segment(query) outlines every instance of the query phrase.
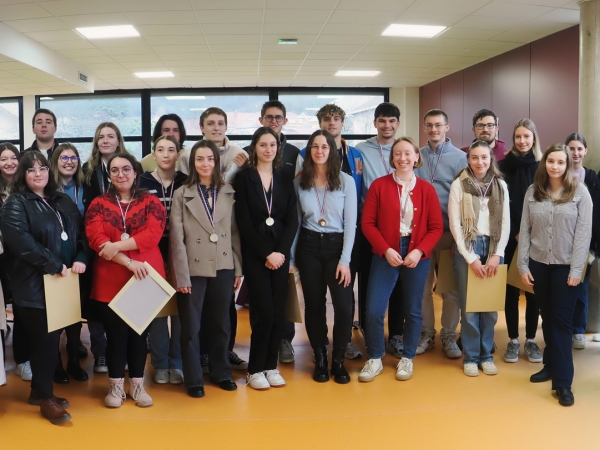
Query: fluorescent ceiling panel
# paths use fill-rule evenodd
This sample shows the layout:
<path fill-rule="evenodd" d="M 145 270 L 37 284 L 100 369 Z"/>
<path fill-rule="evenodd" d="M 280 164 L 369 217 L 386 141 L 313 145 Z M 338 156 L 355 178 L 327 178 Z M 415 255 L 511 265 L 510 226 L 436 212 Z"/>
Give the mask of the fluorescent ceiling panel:
<path fill-rule="evenodd" d="M 339 70 L 335 75 L 335 76 L 342 77 L 374 77 L 380 74 L 382 72 L 378 71 L 369 71 L 365 70 L 365 71 L 343 70 Z"/>
<path fill-rule="evenodd" d="M 443 26 L 416 25 L 408 24 L 391 24 L 382 34 L 382 36 L 414 37 L 421 38 L 432 38 L 437 36 L 447 29 L 447 27 Z"/>
<path fill-rule="evenodd" d="M 169 71 L 165 71 L 163 72 L 138 72 L 134 73 L 135 76 L 139 78 L 165 78 L 174 77 L 173 73 Z"/>
<path fill-rule="evenodd" d="M 112 38 L 135 37 L 141 36 L 132 25 L 119 25 L 117 26 L 86 27 L 80 28 L 76 28 L 75 31 L 87 39 L 107 39 Z"/>

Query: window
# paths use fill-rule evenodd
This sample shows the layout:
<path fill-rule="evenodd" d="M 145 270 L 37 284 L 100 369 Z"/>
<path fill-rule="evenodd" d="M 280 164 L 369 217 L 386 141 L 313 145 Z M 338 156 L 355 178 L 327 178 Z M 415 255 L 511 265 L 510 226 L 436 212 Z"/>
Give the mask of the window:
<path fill-rule="evenodd" d="M 21 144 L 20 116 L 21 108 L 21 99 L 0 99 L 0 142 L 9 142 L 14 144 L 19 148 Z"/>

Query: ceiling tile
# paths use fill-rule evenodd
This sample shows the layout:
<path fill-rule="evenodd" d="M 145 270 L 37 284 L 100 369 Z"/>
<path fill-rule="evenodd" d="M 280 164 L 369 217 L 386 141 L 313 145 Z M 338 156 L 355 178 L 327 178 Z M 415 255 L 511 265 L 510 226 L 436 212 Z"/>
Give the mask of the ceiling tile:
<path fill-rule="evenodd" d="M 48 17 L 53 16 L 49 12 L 40 6 L 33 2 L 28 3 L 9 5 L 0 5 L 0 17 L 2 21 L 18 20 L 23 19 L 30 19 Z"/>
<path fill-rule="evenodd" d="M 192 24 L 196 24 L 197 22 L 195 15 L 193 13 L 180 11 L 165 11 L 161 12 L 131 12 L 125 13 L 125 17 L 134 25 L 169 25 Z"/>
<path fill-rule="evenodd" d="M 160 57 L 166 64 L 171 64 L 178 61 L 181 62 L 188 62 L 192 60 L 201 61 L 212 61 L 210 53 L 181 53 L 161 54 Z"/>
<path fill-rule="evenodd" d="M 202 28 L 196 23 L 194 24 L 184 24 L 173 27 L 160 27 L 149 25 L 136 25 L 135 27 L 143 37 L 150 36 L 193 36 L 202 35 Z"/>
<path fill-rule="evenodd" d="M 82 49 L 86 48 L 88 49 L 92 48 L 96 48 L 92 43 L 88 41 L 83 39 L 78 39 L 80 40 L 60 41 L 46 42 L 43 44 L 52 49 L 57 50 Z"/>
<path fill-rule="evenodd" d="M 102 26 L 119 25 L 129 25 L 130 21 L 122 14 L 112 13 L 105 13 L 101 14 L 78 15 L 66 16 L 61 16 L 60 20 L 69 28 Z"/>
<path fill-rule="evenodd" d="M 72 40 L 77 40 L 84 39 L 75 32 L 71 30 L 59 30 L 55 31 L 43 31 L 39 32 L 23 33 L 30 37 L 39 42 L 65 41 Z"/>
<path fill-rule="evenodd" d="M 444 1 L 436 0 L 419 0 L 409 7 L 407 11 L 409 12 L 430 13 L 434 10 L 436 14 L 442 13 L 469 15 L 473 13 L 490 2 L 489 0 L 442 0 Z"/>
<path fill-rule="evenodd" d="M 235 10 L 209 10 L 197 11 L 198 20 L 200 23 L 217 24 L 235 24 L 240 23 L 244 24 L 253 23 L 262 23 L 263 15 L 263 10 L 247 9 L 237 9 Z"/>
<path fill-rule="evenodd" d="M 288 23 L 305 23 L 322 24 L 326 23 L 330 15 L 320 10 L 309 9 L 293 10 L 273 9 L 271 10 L 267 10 L 264 19 L 265 23 L 279 23 L 283 22 Z"/>
<path fill-rule="evenodd" d="M 572 25 L 577 25 L 580 21 L 580 14 L 579 10 L 565 9 L 556 9 L 538 17 L 529 22 L 540 23 L 547 22 L 560 23 L 564 23 Z"/>
<path fill-rule="evenodd" d="M 205 38 L 207 43 L 212 45 L 213 44 L 261 44 L 261 34 L 255 34 L 253 35 L 206 35 Z"/>
<path fill-rule="evenodd" d="M 423 25 L 452 26 L 464 19 L 468 15 L 464 14 L 437 13 L 431 13 L 412 11 L 409 10 L 396 19 L 393 23 L 419 24 Z"/>
<path fill-rule="evenodd" d="M 102 56 L 106 54 L 102 50 L 95 48 L 87 48 L 85 49 L 78 49 L 60 50 L 57 52 L 69 58 L 78 57 L 86 57 Z"/>
<path fill-rule="evenodd" d="M 493 30 L 505 31 L 516 26 L 526 23 L 527 19 L 517 15 L 512 17 L 492 17 L 484 18 L 477 16 L 469 16 L 454 25 L 457 27 L 474 29 Z"/>
<path fill-rule="evenodd" d="M 233 52 L 253 52 L 258 53 L 260 47 L 258 44 L 248 45 L 228 45 L 214 44 L 209 46 L 211 52 L 215 53 L 224 52 L 232 53 Z"/>
<path fill-rule="evenodd" d="M 208 10 L 218 9 L 227 10 L 240 10 L 240 0 L 219 0 L 217 3 L 213 0 L 191 0 L 190 2 L 194 9 L 203 10 L 201 11 Z M 243 3 L 245 9 L 258 9 L 262 10 L 264 6 L 264 0 L 244 0 Z"/>
<path fill-rule="evenodd" d="M 374 38 L 370 36 L 354 35 L 350 31 L 346 34 L 327 35 L 323 34 L 318 37 L 316 44 L 323 45 L 357 44 L 364 45 L 368 44 Z"/>
<path fill-rule="evenodd" d="M 205 44 L 205 39 L 201 36 L 192 36 L 184 35 L 182 36 L 146 36 L 143 40 L 148 44 L 152 46 L 167 45 L 178 45 Z"/>
<path fill-rule="evenodd" d="M 382 24 L 360 24 L 360 26 L 349 26 L 345 24 L 335 23 L 328 23 L 323 30 L 322 35 L 346 35 L 350 34 L 362 36 L 369 36 L 373 37 L 378 36 L 386 29 L 386 25 Z"/>
<path fill-rule="evenodd" d="M 333 14 L 328 23 L 349 24 L 359 25 L 366 24 L 373 24 L 388 25 L 394 22 L 396 18 L 400 15 L 401 11 L 395 10 L 385 10 L 381 11 L 375 10 L 358 11 L 352 10 L 341 10 L 337 9 Z"/>
<path fill-rule="evenodd" d="M 334 54 L 338 52 L 343 54 L 346 53 L 355 53 L 359 51 L 366 46 L 359 44 L 350 44 L 346 45 L 314 45 L 310 53 L 332 53 Z"/>
<path fill-rule="evenodd" d="M 48 11 L 53 15 L 58 17 L 63 16 L 87 14 L 97 14 L 113 12 L 117 13 L 121 11 L 123 1 L 115 0 L 107 0 L 90 2 L 86 2 L 78 0 L 58 0 L 56 1 L 49 1 L 43 2 L 43 8 Z"/>
<path fill-rule="evenodd" d="M 268 44 L 264 44 L 260 47 L 262 52 L 271 52 L 276 53 L 285 54 L 289 52 L 300 53 L 307 53 L 313 48 L 313 44 L 307 45 L 294 45 L 293 47 L 289 45 Z"/>
<path fill-rule="evenodd" d="M 155 54 L 154 50 L 149 46 L 145 46 L 141 47 L 136 46 L 134 47 L 111 47 L 99 49 L 105 54 L 111 56 L 116 55 L 149 54 Z"/>
<path fill-rule="evenodd" d="M 155 45 L 151 48 L 158 54 L 181 53 L 202 53 L 210 51 L 207 45 L 192 45 Z"/>
<path fill-rule="evenodd" d="M 269 52 L 262 52 L 260 56 L 262 60 L 278 60 L 282 59 L 293 60 L 302 60 L 306 57 L 306 53 L 302 52 L 290 52 L 283 55 L 281 53 Z"/>
<path fill-rule="evenodd" d="M 485 6 L 472 14 L 475 16 L 484 16 L 498 18 L 507 18 L 518 17 L 525 20 L 529 20 L 551 11 L 553 8 L 549 7 L 532 5 L 520 3 L 508 3 L 496 0 Z"/>
<path fill-rule="evenodd" d="M 122 63 L 143 62 L 152 62 L 156 63 L 161 61 L 159 56 L 155 54 L 132 54 L 128 55 L 115 55 L 111 56 L 112 60 L 116 62 Z"/>
<path fill-rule="evenodd" d="M 344 10 L 344 9 L 365 11 L 370 10 L 399 10 L 401 11 L 407 8 L 415 2 L 414 0 L 381 0 L 375 1 L 353 0 L 341 0 L 337 8 L 339 10 Z"/>
<path fill-rule="evenodd" d="M 349 59 L 356 54 L 355 52 L 341 53 L 343 52 L 335 53 L 315 53 L 311 52 L 310 54 L 309 52 L 307 59 L 312 60 L 317 59 L 326 60 L 338 58 L 344 58 L 344 57 Z"/>
<path fill-rule="evenodd" d="M 4 21 L 3 23 L 20 32 L 29 32 L 48 31 L 69 29 L 70 28 L 56 18 L 52 17 L 47 18 L 29 19 L 24 20 Z"/>
<path fill-rule="evenodd" d="M 494 36 L 499 34 L 500 31 L 498 30 L 488 28 L 486 29 L 482 27 L 477 29 L 469 28 L 463 28 L 455 26 L 449 29 L 443 33 L 441 37 L 452 39 L 472 39 L 475 37 L 481 40 L 486 40 Z"/>
<path fill-rule="evenodd" d="M 215 35 L 219 36 L 242 35 L 248 35 L 258 33 L 261 31 L 261 24 L 252 23 L 248 24 L 240 23 L 221 23 L 217 24 L 207 23 L 202 23 L 201 28 L 206 36 L 210 36 Z"/>
<path fill-rule="evenodd" d="M 310 22 L 301 24 L 297 23 L 283 22 L 278 23 L 264 23 L 263 33 L 266 35 L 277 35 L 282 38 L 287 37 L 293 38 L 297 35 L 318 35 L 323 29 L 323 23 L 314 23 Z"/>
<path fill-rule="evenodd" d="M 286 9 L 290 10 L 307 9 L 328 10 L 332 10 L 337 7 L 339 0 L 304 0 L 300 1 L 294 0 L 266 0 L 267 9 L 271 10 L 276 9 Z"/>

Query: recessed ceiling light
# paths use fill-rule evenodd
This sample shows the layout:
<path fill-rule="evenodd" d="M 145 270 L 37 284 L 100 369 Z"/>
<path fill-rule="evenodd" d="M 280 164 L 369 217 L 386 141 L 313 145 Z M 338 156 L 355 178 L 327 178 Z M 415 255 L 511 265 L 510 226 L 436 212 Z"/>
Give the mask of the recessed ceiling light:
<path fill-rule="evenodd" d="M 278 44 L 287 45 L 293 45 L 297 44 L 298 40 L 296 39 L 278 39 Z"/>
<path fill-rule="evenodd" d="M 174 74 L 170 71 L 165 71 L 163 72 L 142 72 L 134 73 L 135 76 L 139 78 L 163 78 L 174 77 Z"/>
<path fill-rule="evenodd" d="M 40 97 L 40 100 L 54 100 L 54 98 L 50 97 Z"/>
<path fill-rule="evenodd" d="M 335 76 L 348 77 L 374 77 L 380 74 L 382 72 L 378 71 L 359 71 L 345 70 L 341 70 L 336 73 Z"/>
<path fill-rule="evenodd" d="M 131 25 L 120 25 L 116 26 L 87 27 L 77 28 L 74 30 L 87 39 L 105 39 L 112 38 L 135 37 L 141 36 L 140 35 L 137 30 Z"/>
<path fill-rule="evenodd" d="M 181 96 L 166 96 L 165 98 L 169 100 L 196 100 L 205 99 L 205 96 L 203 96 L 197 95 L 199 96 L 191 95 L 183 95 Z"/>
<path fill-rule="evenodd" d="M 432 38 L 437 36 L 447 29 L 447 27 L 443 26 L 416 25 L 406 24 L 391 24 L 382 34 L 382 36 L 396 36 L 407 37 L 428 38 Z"/>

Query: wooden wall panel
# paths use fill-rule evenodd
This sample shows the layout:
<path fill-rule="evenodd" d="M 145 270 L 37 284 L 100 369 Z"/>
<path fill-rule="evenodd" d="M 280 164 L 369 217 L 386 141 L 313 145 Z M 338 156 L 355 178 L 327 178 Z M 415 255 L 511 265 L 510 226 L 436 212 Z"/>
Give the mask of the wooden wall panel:
<path fill-rule="evenodd" d="M 440 87 L 441 83 L 440 80 L 436 80 L 420 88 L 420 117 L 419 119 L 420 125 L 419 144 L 421 148 L 427 144 L 427 137 L 422 126 L 422 118 L 427 111 L 431 109 L 438 109 L 441 105 Z"/>
<path fill-rule="evenodd" d="M 462 146 L 469 145 L 474 138 L 474 134 L 472 130 L 472 118 L 475 113 L 481 109 L 492 109 L 493 75 L 493 60 L 489 59 L 464 70 L 464 95 L 463 118 L 463 139 Z"/>
<path fill-rule="evenodd" d="M 577 51 L 579 44 L 579 32 L 578 27 L 573 27 L 531 43 L 531 92 L 530 117 L 536 124 L 543 149 L 556 142 L 563 142 L 570 133 L 577 131 L 578 123 L 578 108 L 579 56 Z"/>
<path fill-rule="evenodd" d="M 464 97 L 463 86 L 463 70 L 445 77 L 440 80 L 440 101 L 441 109 L 448 115 L 450 127 L 447 137 L 449 137 L 455 146 L 461 147 L 463 139 L 463 101 Z"/>

